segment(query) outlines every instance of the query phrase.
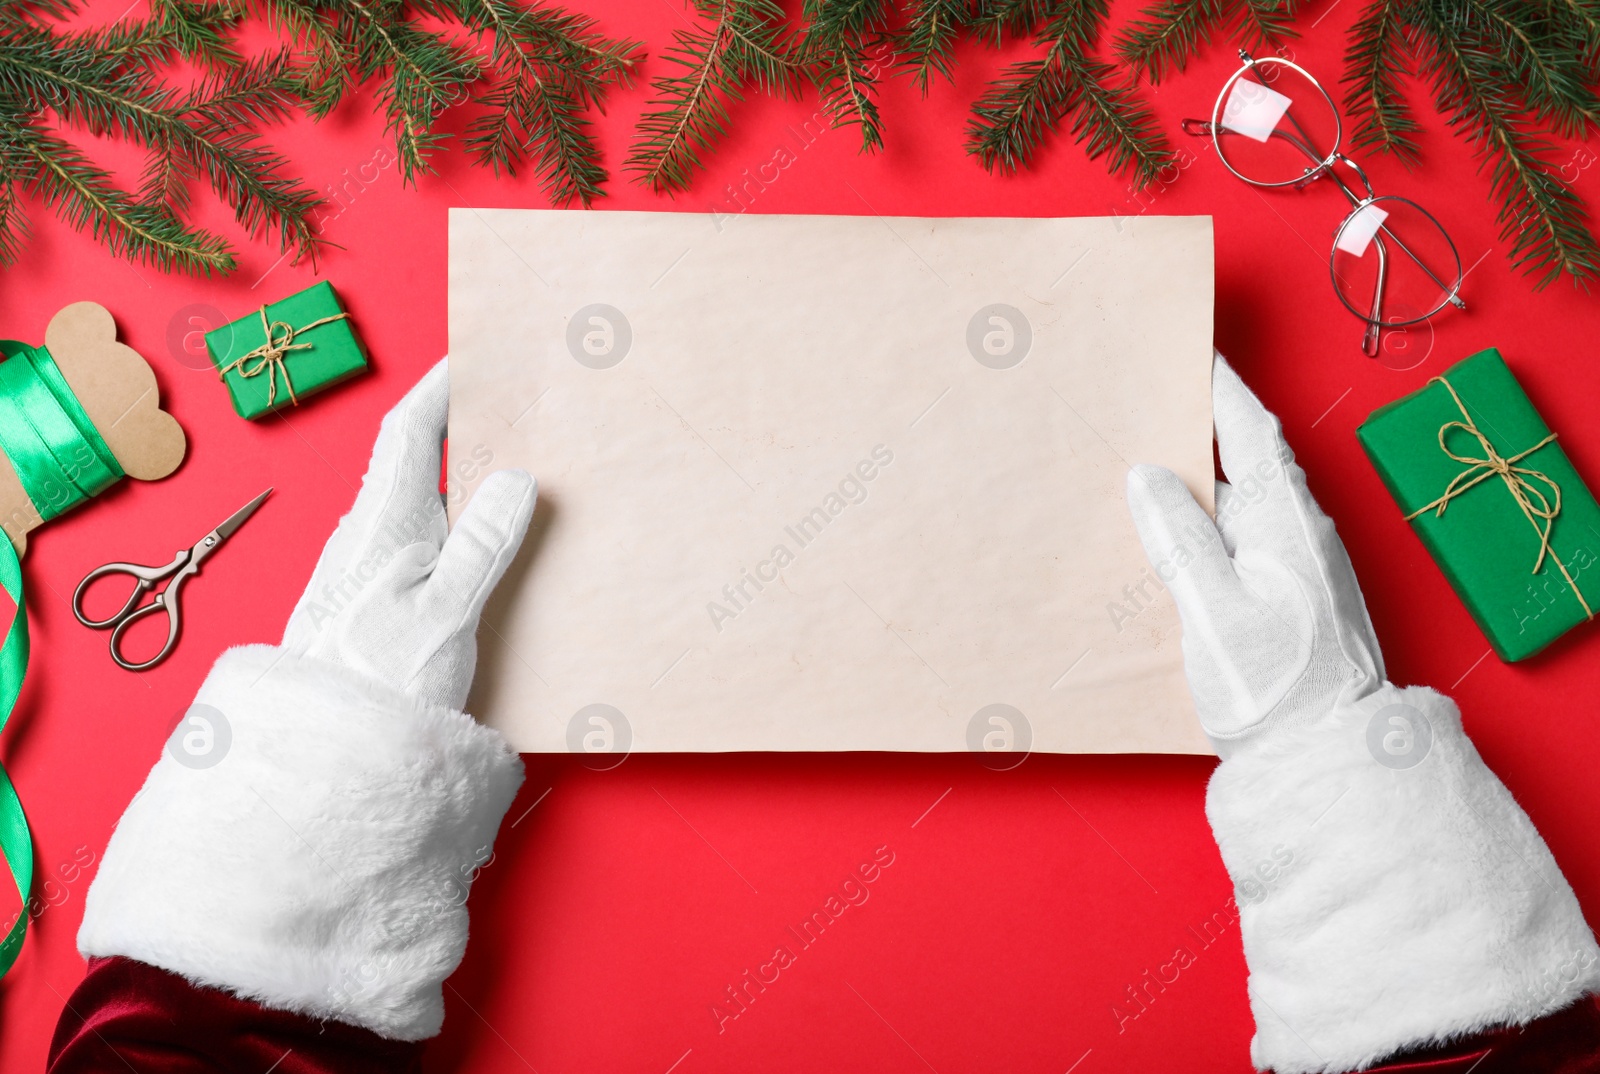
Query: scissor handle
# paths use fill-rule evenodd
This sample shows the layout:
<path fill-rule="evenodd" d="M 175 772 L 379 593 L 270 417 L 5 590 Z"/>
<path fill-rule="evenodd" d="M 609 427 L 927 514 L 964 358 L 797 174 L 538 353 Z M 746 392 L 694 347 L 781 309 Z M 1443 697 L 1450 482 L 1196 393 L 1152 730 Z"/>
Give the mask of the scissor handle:
<path fill-rule="evenodd" d="M 190 551 L 184 550 L 179 552 L 169 565 L 155 567 L 126 563 L 108 563 L 91 571 L 80 582 L 72 597 L 72 609 L 79 622 L 92 629 L 105 629 L 115 627 L 131 614 L 136 604 L 158 581 L 176 572 L 188 562 Z M 87 589 L 94 581 L 112 574 L 127 574 L 134 578 L 137 583 L 128 599 L 116 613 L 102 620 L 90 620 L 83 610 L 82 603 Z"/>
<path fill-rule="evenodd" d="M 134 609 L 119 620 L 113 628 L 109 641 L 110 654 L 117 665 L 129 671 L 141 671 L 151 668 L 165 659 L 175 647 L 181 631 L 181 621 L 179 597 L 181 588 L 186 580 L 198 571 L 198 564 L 190 563 L 181 568 L 164 590 L 155 594 L 153 603 Z M 147 660 L 136 662 L 126 659 L 122 652 L 122 642 L 125 632 L 138 621 L 157 612 L 165 612 L 168 620 L 168 635 L 161 649 Z M 153 583 L 141 577 L 140 586 L 147 588 Z"/>

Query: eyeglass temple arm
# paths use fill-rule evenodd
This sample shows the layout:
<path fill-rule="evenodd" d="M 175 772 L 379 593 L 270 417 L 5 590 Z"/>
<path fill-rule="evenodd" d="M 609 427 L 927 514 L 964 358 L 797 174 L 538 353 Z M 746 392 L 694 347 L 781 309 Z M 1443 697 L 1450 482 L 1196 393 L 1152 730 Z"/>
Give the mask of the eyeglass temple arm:
<path fill-rule="evenodd" d="M 1186 118 L 1179 123 L 1184 133 L 1197 137 L 1212 137 L 1216 131 L 1211 121 L 1202 119 Z M 1274 129 L 1269 136 L 1282 138 L 1287 141 L 1313 162 L 1320 164 L 1322 160 L 1310 147 L 1285 131 Z"/>
<path fill-rule="evenodd" d="M 1374 238 L 1377 254 L 1377 275 L 1368 322 L 1362 345 L 1363 353 L 1372 358 L 1378 357 L 1379 353 L 1383 299 L 1386 282 L 1387 264 L 1387 251 L 1382 238 Z"/>
<path fill-rule="evenodd" d="M 1379 231 L 1390 238 L 1402 252 L 1414 262 L 1447 296 L 1447 302 L 1459 309 L 1466 310 L 1466 304 L 1449 284 L 1445 283 L 1385 225 L 1379 224 Z M 1217 133 L 1211 121 L 1185 118 L 1180 125 L 1186 134 L 1199 137 L 1213 137 Z M 1275 129 L 1269 134 L 1287 141 L 1314 163 L 1320 165 L 1322 160 L 1309 145 L 1287 132 Z M 1353 207 L 1359 207 L 1363 200 L 1331 167 L 1325 170 Z M 1369 191 L 1371 186 L 1359 165 L 1341 153 L 1334 158 L 1347 164 L 1361 176 Z"/>

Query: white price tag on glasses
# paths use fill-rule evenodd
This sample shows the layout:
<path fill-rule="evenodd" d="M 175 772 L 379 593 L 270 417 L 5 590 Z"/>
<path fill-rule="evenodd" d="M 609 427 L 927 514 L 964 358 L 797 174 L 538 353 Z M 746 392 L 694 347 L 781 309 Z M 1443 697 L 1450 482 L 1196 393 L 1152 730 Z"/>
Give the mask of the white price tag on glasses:
<path fill-rule="evenodd" d="M 1373 204 L 1366 204 L 1353 213 L 1341 229 L 1335 248 L 1357 257 L 1364 256 L 1369 244 L 1387 218 L 1387 212 Z"/>
<path fill-rule="evenodd" d="M 1254 80 L 1239 77 L 1234 83 L 1223 109 L 1222 127 L 1259 142 L 1266 143 L 1292 102 L 1290 98 Z"/>

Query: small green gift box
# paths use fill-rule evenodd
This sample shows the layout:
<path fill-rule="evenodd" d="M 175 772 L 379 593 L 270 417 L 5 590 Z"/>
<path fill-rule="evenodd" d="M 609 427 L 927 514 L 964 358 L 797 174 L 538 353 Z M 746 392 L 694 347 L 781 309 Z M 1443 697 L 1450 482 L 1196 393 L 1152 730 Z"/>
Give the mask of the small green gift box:
<path fill-rule="evenodd" d="M 368 363 L 361 344 L 330 283 L 324 281 L 273 304 L 266 305 L 250 315 L 205 334 L 209 357 L 228 387 L 236 413 L 248 419 L 256 419 L 366 371 Z"/>
<path fill-rule="evenodd" d="M 1389 491 L 1502 660 L 1515 661 L 1534 655 L 1600 609 L 1600 508 L 1551 431 L 1495 349 L 1487 349 L 1465 359 L 1412 394 L 1376 410 L 1356 431 L 1359 439 Z"/>

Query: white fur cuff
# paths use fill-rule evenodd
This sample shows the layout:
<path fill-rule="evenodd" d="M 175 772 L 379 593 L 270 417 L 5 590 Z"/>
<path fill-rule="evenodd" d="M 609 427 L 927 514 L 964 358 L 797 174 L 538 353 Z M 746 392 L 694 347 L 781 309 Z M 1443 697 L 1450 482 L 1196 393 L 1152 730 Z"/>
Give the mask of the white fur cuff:
<path fill-rule="evenodd" d="M 467 939 L 466 889 L 522 779 L 521 763 L 499 736 L 462 713 L 425 703 L 358 673 L 268 646 L 246 646 L 223 653 L 197 695 L 195 705 L 116 827 L 90 892 L 77 944 L 83 956 L 127 956 L 274 1008 L 363 1026 L 391 1039 L 416 1040 L 437 1034 L 443 1021 L 441 983 L 460 961 Z"/>
<path fill-rule="evenodd" d="M 1526 1024 L 1600 988 L 1600 953 L 1573 894 L 1536 829 L 1467 739 L 1454 703 L 1431 690 L 1387 687 L 1308 726 L 1279 731 L 1232 756 L 1216 769 L 1208 789 L 1207 812 L 1236 890 L 1256 1031 L 1251 1054 L 1256 1067 L 1284 1074 L 1353 1071 L 1405 1050 L 1501 1026 Z"/>

